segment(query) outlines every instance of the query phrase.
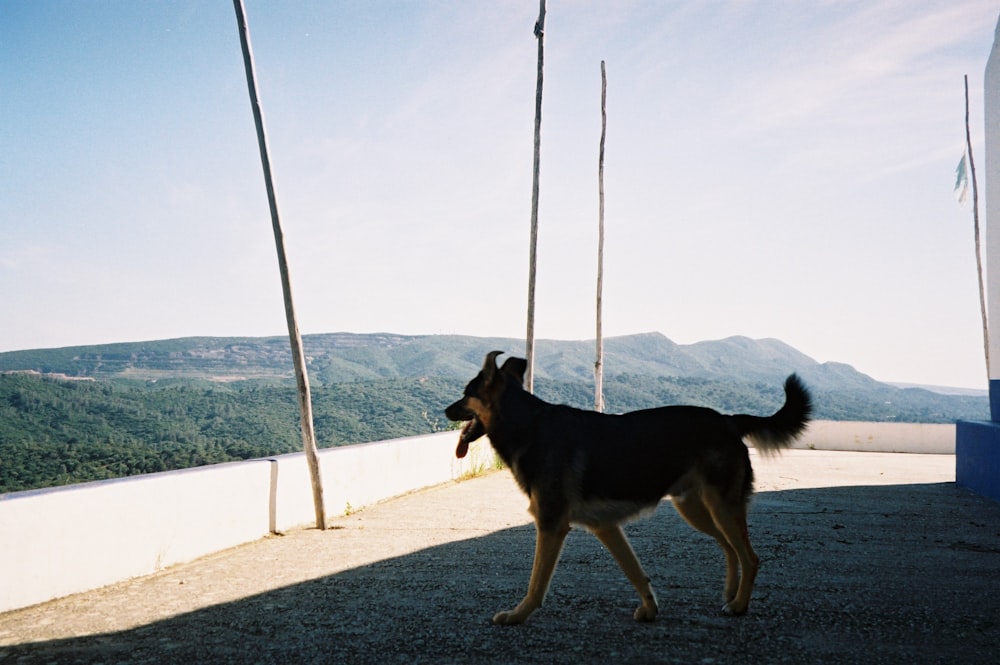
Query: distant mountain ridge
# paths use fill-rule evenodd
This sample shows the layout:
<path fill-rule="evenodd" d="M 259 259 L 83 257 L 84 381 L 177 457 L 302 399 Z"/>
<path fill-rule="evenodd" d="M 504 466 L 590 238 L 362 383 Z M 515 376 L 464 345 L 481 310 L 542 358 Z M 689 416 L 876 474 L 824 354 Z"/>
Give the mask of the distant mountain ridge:
<path fill-rule="evenodd" d="M 154 341 L 19 351 L 0 353 L 0 371 L 27 371 L 100 379 L 129 378 L 137 379 L 196 378 L 220 381 L 292 378 L 292 364 L 287 337 L 276 337 L 196 337 Z M 604 345 L 604 371 L 606 376 L 686 377 L 713 380 L 738 380 L 749 383 L 782 381 L 790 373 L 797 372 L 807 384 L 819 390 L 875 390 L 889 387 L 843 363 L 820 363 L 780 340 L 737 336 L 681 346 L 658 332 L 606 338 Z M 486 352 L 495 349 L 523 356 L 524 340 L 450 335 L 400 335 L 385 333 L 329 333 L 302 336 L 311 380 L 324 383 L 415 377 L 470 378 L 479 368 Z M 535 377 L 563 382 L 592 382 L 595 341 L 542 340 L 536 342 Z"/>

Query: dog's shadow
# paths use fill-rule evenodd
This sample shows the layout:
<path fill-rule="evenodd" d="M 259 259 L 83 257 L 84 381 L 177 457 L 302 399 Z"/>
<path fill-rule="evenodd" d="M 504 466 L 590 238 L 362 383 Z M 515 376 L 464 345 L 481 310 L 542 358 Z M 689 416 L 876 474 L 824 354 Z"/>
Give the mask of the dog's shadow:
<path fill-rule="evenodd" d="M 575 529 L 568 539 L 545 605 L 522 626 L 500 628 L 489 623 L 493 612 L 514 606 L 524 592 L 531 566 L 535 528 L 529 525 L 435 547 L 120 632 L 0 648 L 0 658 L 10 662 L 345 663 L 709 662 L 742 660 L 812 662 L 919 661 L 962 654 L 963 662 L 991 662 L 1000 627 L 1000 598 L 995 580 L 1000 560 L 1000 506 L 948 484 L 794 490 L 759 494 L 751 511 L 750 528 L 762 565 L 749 615 L 737 619 L 720 615 L 723 559 L 713 540 L 690 529 L 668 506 L 626 530 L 658 593 L 661 611 L 654 624 L 637 624 L 630 617 L 639 599 L 607 551 L 587 532 Z"/>

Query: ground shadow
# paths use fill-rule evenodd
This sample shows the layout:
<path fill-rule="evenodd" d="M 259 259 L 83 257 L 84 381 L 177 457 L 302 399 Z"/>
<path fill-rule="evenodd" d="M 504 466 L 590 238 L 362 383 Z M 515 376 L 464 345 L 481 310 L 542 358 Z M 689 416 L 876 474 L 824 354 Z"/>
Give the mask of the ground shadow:
<path fill-rule="evenodd" d="M 662 613 L 654 624 L 637 624 L 630 618 L 637 599 L 608 553 L 587 533 L 574 530 L 569 539 L 545 606 L 524 626 L 500 628 L 489 624 L 494 611 L 511 607 L 524 591 L 530 570 L 534 528 L 527 526 L 431 548 L 122 632 L 0 648 L 0 659 L 6 662 L 111 663 L 643 663 L 815 662 L 834 663 L 994 662 L 1000 637 L 1000 506 L 949 483 L 793 490 L 758 494 L 751 512 L 751 534 L 763 564 L 749 615 L 735 619 L 721 616 L 722 556 L 713 541 L 689 528 L 665 505 L 653 518 L 628 526 L 629 535 L 658 592 Z"/>

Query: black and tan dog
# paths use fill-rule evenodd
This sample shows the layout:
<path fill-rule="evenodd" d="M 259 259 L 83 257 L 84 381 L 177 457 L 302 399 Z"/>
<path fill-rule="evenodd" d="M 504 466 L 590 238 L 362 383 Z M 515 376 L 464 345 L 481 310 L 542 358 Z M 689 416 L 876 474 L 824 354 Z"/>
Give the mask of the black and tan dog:
<path fill-rule="evenodd" d="M 494 615 L 496 624 L 521 624 L 542 603 L 571 524 L 585 525 L 608 548 L 639 593 L 642 603 L 633 618 L 651 622 L 659 609 L 648 578 L 620 527 L 622 523 L 652 511 L 667 494 L 687 523 L 717 539 L 726 557 L 725 613 L 736 616 L 746 613 L 759 563 L 748 537 L 747 512 L 753 489 L 753 470 L 743 437 L 750 437 L 761 452 L 772 453 L 785 449 L 806 426 L 811 409 L 810 394 L 794 374 L 785 381 L 786 404 L 772 416 L 724 415 L 706 407 L 668 406 L 614 416 L 547 403 L 523 389 L 526 360 L 511 357 L 498 370 L 495 359 L 503 352 L 489 352 L 481 371 L 466 387 L 463 398 L 446 408 L 445 415 L 453 421 L 468 421 L 461 433 L 456 455 L 463 458 L 470 443 L 485 434 L 527 495 L 537 534 L 533 567 L 526 596 L 514 609 Z"/>

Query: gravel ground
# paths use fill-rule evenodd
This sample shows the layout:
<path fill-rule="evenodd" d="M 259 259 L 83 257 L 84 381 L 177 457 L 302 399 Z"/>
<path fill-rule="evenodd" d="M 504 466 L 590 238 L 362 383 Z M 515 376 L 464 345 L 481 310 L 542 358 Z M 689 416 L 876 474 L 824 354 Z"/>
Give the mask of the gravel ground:
<path fill-rule="evenodd" d="M 668 505 L 626 530 L 657 591 L 662 611 L 654 624 L 639 624 L 630 619 L 638 598 L 610 556 L 586 531 L 571 532 L 545 605 L 521 627 L 494 627 L 489 620 L 495 611 L 512 607 L 524 593 L 530 571 L 534 532 L 525 511 L 526 503 L 506 471 L 423 491 L 334 520 L 327 531 L 306 530 L 269 538 L 132 581 L 0 615 L 0 663 L 536 663 L 995 663 L 1000 642 L 1000 505 L 955 486 L 953 456 L 834 452 L 794 450 L 775 460 L 755 459 L 759 487 L 749 526 L 762 565 L 749 615 L 733 619 L 720 615 L 724 560 L 714 541 L 688 528 Z"/>

